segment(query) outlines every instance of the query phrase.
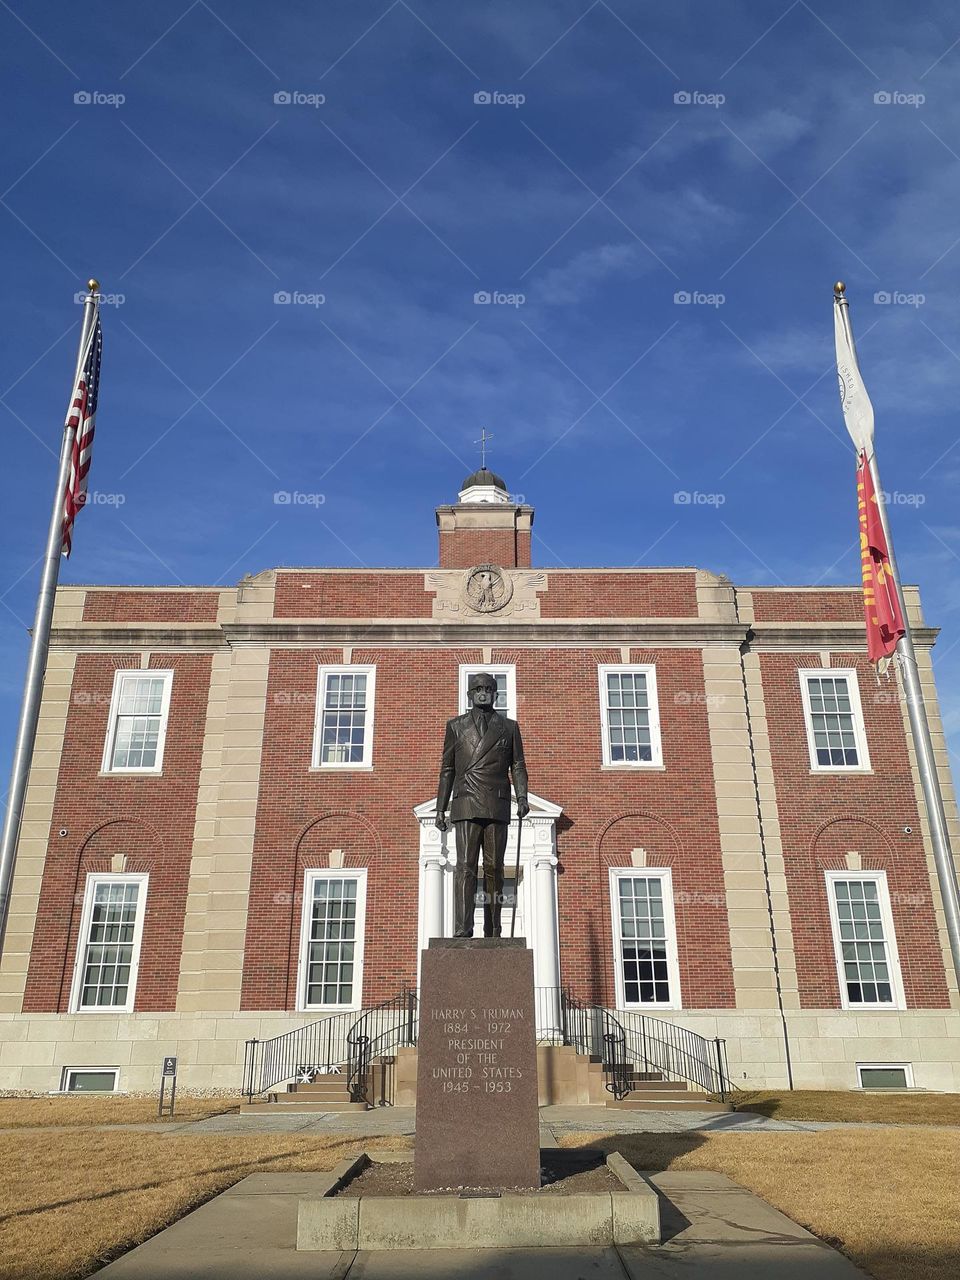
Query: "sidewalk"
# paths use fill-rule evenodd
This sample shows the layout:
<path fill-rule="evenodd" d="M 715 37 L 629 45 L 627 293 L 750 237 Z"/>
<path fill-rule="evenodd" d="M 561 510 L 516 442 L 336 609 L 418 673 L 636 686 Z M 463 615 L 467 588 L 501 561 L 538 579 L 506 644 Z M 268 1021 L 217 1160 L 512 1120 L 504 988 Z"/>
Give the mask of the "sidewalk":
<path fill-rule="evenodd" d="M 260 1174 L 249 1177 L 96 1274 L 106 1280 L 287 1280 L 308 1276 L 321 1280 L 443 1280 L 555 1280 L 680 1280 L 694 1274 L 717 1280 L 866 1280 L 863 1271 L 774 1208 L 721 1174 L 708 1172 L 665 1172 L 649 1177 L 660 1194 L 665 1244 L 653 1246 L 472 1250 L 406 1250 L 383 1252 L 298 1252 L 295 1248 L 297 1208 L 301 1197 L 310 1195 L 310 1174 Z"/>
<path fill-rule="evenodd" d="M 817 1132 L 836 1129 L 892 1128 L 903 1126 L 848 1122 L 782 1121 L 747 1112 L 718 1114 L 683 1111 L 631 1111 L 592 1106 L 546 1106 L 540 1108 L 541 1131 L 553 1140 L 568 1133 L 656 1133 L 721 1132 Z M 253 1113 L 220 1115 L 201 1120 L 162 1121 L 123 1125 L 93 1126 L 89 1128 L 161 1133 L 169 1135 L 224 1135 L 310 1133 L 332 1133 L 361 1137 L 415 1135 L 415 1107 L 386 1107 L 358 1113 L 330 1112 L 271 1115 Z M 35 1130 L 20 1129 L 7 1131 L 23 1133 Z M 55 1132 L 52 1127 L 38 1131 Z"/>

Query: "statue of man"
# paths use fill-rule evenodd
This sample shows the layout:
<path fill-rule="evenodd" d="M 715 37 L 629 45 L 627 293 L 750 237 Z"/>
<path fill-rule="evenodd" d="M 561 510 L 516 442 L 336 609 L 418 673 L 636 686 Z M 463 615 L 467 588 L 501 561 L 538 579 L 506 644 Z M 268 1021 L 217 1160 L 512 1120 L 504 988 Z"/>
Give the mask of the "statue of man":
<path fill-rule="evenodd" d="M 486 672 L 470 675 L 468 686 L 469 711 L 447 722 L 438 790 L 435 825 L 442 831 L 448 830 L 446 812 L 452 796 L 450 815 L 456 831 L 457 861 L 455 876 L 455 937 L 473 937 L 478 860 L 483 849 L 484 900 L 484 937 L 500 937 L 505 853 L 511 810 L 511 777 L 516 794 L 518 815 L 522 818 L 529 812 L 527 775 L 519 726 L 494 710 L 497 690 L 495 678 Z"/>

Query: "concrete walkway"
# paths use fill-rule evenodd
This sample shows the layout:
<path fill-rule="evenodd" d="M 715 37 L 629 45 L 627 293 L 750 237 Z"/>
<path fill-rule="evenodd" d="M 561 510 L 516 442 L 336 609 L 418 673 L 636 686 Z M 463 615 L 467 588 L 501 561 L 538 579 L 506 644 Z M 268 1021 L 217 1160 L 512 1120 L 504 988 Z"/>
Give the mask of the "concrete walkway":
<path fill-rule="evenodd" d="M 893 1128 L 904 1126 L 851 1122 L 783 1121 L 747 1112 L 717 1114 L 688 1111 L 636 1111 L 605 1108 L 601 1106 L 546 1106 L 540 1108 L 541 1130 L 546 1137 L 558 1138 L 564 1134 L 582 1132 L 613 1133 L 764 1132 L 816 1132 L 837 1129 Z M 413 1136 L 415 1132 L 415 1107 L 386 1107 L 358 1113 L 225 1114 L 200 1120 L 146 1122 L 137 1124 L 84 1127 L 181 1135 L 316 1134 L 334 1133 L 359 1138 L 379 1136 Z M 29 1132 L 23 1129 L 0 1132 Z M 52 1127 L 37 1131 L 52 1132 Z"/>
<path fill-rule="evenodd" d="M 650 1180 L 660 1194 L 665 1244 L 653 1246 L 472 1250 L 409 1250 L 382 1252 L 297 1252 L 295 1248 L 297 1209 L 300 1197 L 309 1196 L 319 1174 L 253 1174 L 98 1273 L 105 1280 L 291 1280 L 309 1276 L 317 1280 L 448 1280 L 543 1280 L 681 1280 L 692 1275 L 717 1280 L 865 1280 L 863 1271 L 772 1207 L 721 1174 L 705 1172 L 651 1174 Z"/>

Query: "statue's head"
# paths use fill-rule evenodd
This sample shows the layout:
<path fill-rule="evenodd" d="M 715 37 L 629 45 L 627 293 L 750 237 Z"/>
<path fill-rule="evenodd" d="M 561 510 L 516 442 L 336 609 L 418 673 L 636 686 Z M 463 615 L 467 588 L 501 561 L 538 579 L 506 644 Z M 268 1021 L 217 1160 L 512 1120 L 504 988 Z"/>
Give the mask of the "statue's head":
<path fill-rule="evenodd" d="M 467 694 L 472 706 L 493 709 L 497 694 L 497 687 L 495 678 L 492 674 L 485 672 L 478 672 L 470 675 L 468 679 Z"/>

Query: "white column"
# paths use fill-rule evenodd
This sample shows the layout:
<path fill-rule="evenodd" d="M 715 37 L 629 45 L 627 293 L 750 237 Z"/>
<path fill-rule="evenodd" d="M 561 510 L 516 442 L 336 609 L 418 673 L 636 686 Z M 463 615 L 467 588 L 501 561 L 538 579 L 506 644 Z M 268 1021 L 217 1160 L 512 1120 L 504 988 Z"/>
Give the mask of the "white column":
<path fill-rule="evenodd" d="M 560 984 L 558 923 L 556 888 L 558 860 L 553 852 L 537 852 L 531 861 L 534 880 L 535 919 L 530 922 L 535 940 L 535 955 L 537 959 L 537 986 L 555 989 L 550 996 L 545 991 L 538 999 L 538 1031 L 542 1034 L 547 1031 L 559 1031 L 561 1019 L 559 988 Z"/>
<path fill-rule="evenodd" d="M 556 868 L 559 860 L 551 853 L 536 853 L 532 860 L 535 883 L 534 897 L 536 910 L 535 920 L 530 922 L 535 932 L 535 950 L 539 961 L 537 979 L 538 986 L 559 988 L 560 982 L 556 885 Z"/>
<path fill-rule="evenodd" d="M 429 939 L 443 936 L 443 875 L 446 858 L 440 849 L 428 855 L 424 862 L 424 898 L 423 909 L 424 931 L 424 944 L 429 945 Z"/>

